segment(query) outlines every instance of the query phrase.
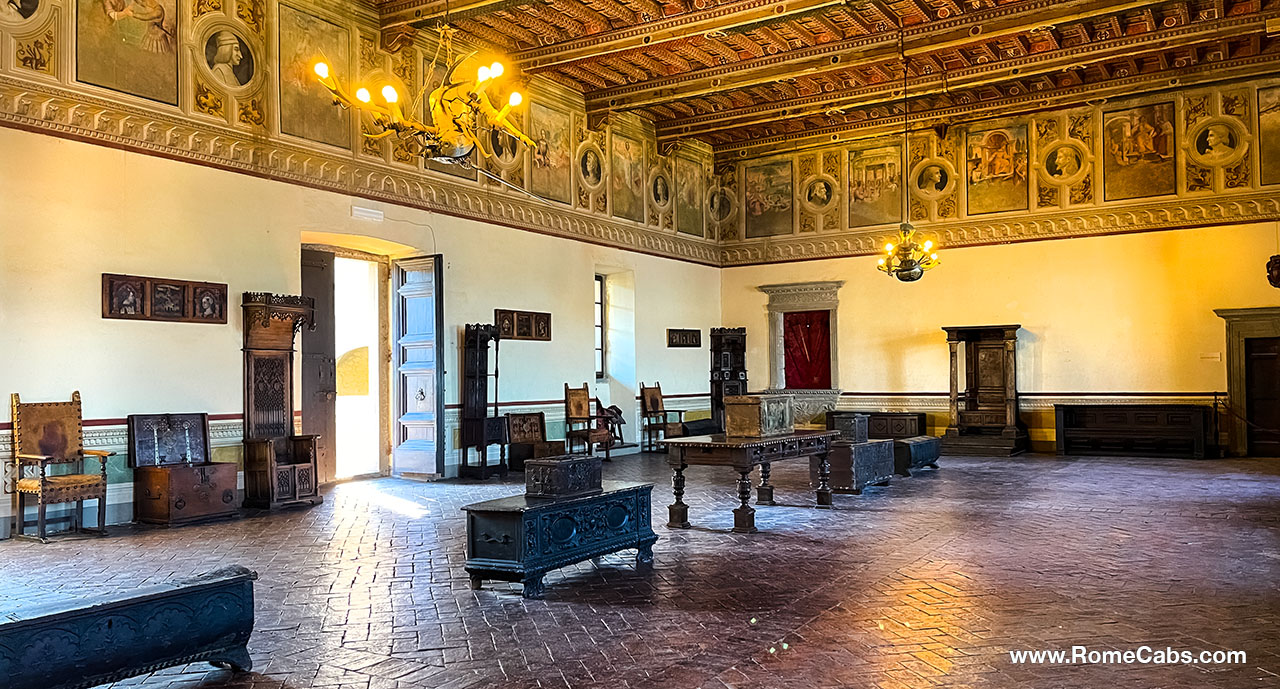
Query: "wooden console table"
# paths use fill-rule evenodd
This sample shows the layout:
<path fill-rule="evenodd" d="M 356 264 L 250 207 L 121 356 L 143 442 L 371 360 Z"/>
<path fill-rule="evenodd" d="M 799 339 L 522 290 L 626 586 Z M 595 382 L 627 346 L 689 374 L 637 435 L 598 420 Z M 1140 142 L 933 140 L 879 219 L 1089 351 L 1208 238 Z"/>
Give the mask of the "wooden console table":
<path fill-rule="evenodd" d="M 683 501 L 685 480 L 683 472 L 690 465 L 729 466 L 739 473 L 738 494 L 742 505 L 734 510 L 734 532 L 753 533 L 757 531 L 754 519 L 755 510 L 749 505 L 751 486 L 750 475 L 755 465 L 761 466 L 761 479 L 757 491 L 757 505 L 773 505 L 773 486 L 769 484 L 771 462 L 815 456 L 819 461 L 818 484 L 815 492 L 817 508 L 828 509 L 832 506 L 832 491 L 830 487 L 830 467 L 828 459 L 832 441 L 840 434 L 835 431 L 796 431 L 788 434 L 768 437 L 734 437 L 721 434 L 669 439 L 661 442 L 668 450 L 668 461 L 673 469 L 673 490 L 675 501 L 669 508 L 669 528 L 689 528 L 688 507 Z"/>

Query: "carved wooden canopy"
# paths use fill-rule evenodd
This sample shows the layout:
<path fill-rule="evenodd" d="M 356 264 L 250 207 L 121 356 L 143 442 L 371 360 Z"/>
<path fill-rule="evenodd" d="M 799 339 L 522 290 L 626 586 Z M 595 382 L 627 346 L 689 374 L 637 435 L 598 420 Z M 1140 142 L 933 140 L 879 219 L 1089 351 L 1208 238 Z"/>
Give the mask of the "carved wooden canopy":
<path fill-rule="evenodd" d="M 527 74 L 541 74 L 583 92 L 593 123 L 613 112 L 635 111 L 654 121 L 659 143 L 667 146 L 691 137 L 713 144 L 718 158 L 745 156 L 839 140 L 849 132 L 902 126 L 903 53 L 913 126 L 939 125 L 962 110 L 966 118 L 995 113 L 1007 114 L 1167 88 L 1175 84 L 1276 72 L 1280 46 L 1267 30 L 1280 31 L 1280 6 L 1258 0 L 1133 1 L 1053 0 L 377 0 L 385 46 L 392 48 L 416 31 L 448 22 L 471 41 L 506 54 Z"/>

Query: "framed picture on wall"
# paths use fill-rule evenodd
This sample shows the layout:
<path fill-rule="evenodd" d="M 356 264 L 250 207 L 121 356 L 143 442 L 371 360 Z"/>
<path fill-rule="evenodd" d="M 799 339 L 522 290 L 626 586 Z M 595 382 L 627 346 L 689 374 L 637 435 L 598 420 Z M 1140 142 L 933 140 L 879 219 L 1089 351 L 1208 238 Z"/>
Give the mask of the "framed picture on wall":
<path fill-rule="evenodd" d="M 534 312 L 500 309 L 494 309 L 494 323 L 500 339 L 542 341 L 551 341 L 551 314 L 543 312 Z"/>
<path fill-rule="evenodd" d="M 214 324 L 227 324 L 227 302 L 228 288 L 226 284 L 114 274 L 102 274 L 102 317 L 112 319 L 143 320 Z"/>
<path fill-rule="evenodd" d="M 668 348 L 701 348 L 701 331 L 698 329 L 667 329 Z"/>
<path fill-rule="evenodd" d="M 179 281 L 153 280 L 151 292 L 151 309 L 150 314 L 153 319 L 174 320 L 183 319 L 187 314 L 187 285 Z"/>
<path fill-rule="evenodd" d="M 145 278 L 121 275 L 104 274 L 102 285 L 102 318 L 133 319 L 147 319 L 147 282 Z"/>

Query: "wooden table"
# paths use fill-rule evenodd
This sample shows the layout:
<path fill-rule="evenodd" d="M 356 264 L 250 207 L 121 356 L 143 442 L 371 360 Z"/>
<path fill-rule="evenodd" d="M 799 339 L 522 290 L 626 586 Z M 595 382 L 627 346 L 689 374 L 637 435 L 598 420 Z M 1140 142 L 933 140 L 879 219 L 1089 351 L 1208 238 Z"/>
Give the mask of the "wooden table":
<path fill-rule="evenodd" d="M 840 434 L 835 431 L 796 431 L 788 434 L 766 437 L 733 437 L 720 434 L 668 439 L 661 441 L 668 451 L 668 461 L 674 472 L 672 483 L 675 501 L 669 508 L 669 528 L 689 528 L 688 507 L 682 500 L 685 486 L 684 469 L 691 465 L 729 466 L 739 473 L 738 494 L 742 505 L 734 510 L 734 532 L 753 533 L 757 531 L 754 520 L 755 511 L 749 504 L 751 486 L 750 475 L 755 465 L 761 466 L 761 479 L 757 491 L 757 505 L 773 505 L 773 486 L 769 484 L 770 466 L 773 462 L 813 456 L 820 459 L 816 503 L 819 509 L 829 509 L 832 505 L 832 492 L 829 484 L 830 472 L 828 457 L 832 440 Z"/>

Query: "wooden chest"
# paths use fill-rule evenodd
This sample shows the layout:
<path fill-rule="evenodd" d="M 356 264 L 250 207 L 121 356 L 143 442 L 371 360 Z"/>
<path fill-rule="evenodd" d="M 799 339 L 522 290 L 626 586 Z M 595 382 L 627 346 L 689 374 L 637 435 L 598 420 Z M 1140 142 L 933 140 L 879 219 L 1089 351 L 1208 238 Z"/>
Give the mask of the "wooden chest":
<path fill-rule="evenodd" d="M 234 463 L 206 463 L 208 464 L 165 466 L 140 466 L 135 469 L 134 498 L 134 515 L 137 522 L 175 526 L 202 520 L 236 516 L 240 502 L 237 486 L 238 465 Z"/>
<path fill-rule="evenodd" d="M 833 441 L 829 457 L 830 483 L 833 492 L 859 494 L 869 485 L 887 485 L 894 475 L 894 441 L 889 439 L 864 442 Z M 810 484 L 818 485 L 818 457 L 810 459 Z"/>
<path fill-rule="evenodd" d="M 128 416 L 128 464 L 134 468 L 134 517 L 136 521 L 150 524 L 175 525 L 216 518 L 236 516 L 241 502 L 238 489 L 238 465 L 234 463 L 215 463 L 210 461 L 211 452 L 208 415 L 203 413 L 132 415 Z"/>
<path fill-rule="evenodd" d="M 539 598 L 543 593 L 543 576 L 551 570 L 624 549 L 637 548 L 637 567 L 648 568 L 652 563 L 652 545 L 658 539 L 651 527 L 651 492 L 653 484 L 628 482 L 604 481 L 600 493 L 569 498 L 537 498 L 519 495 L 467 505 L 467 558 L 465 566 L 473 588 L 479 589 L 486 578 L 523 583 L 524 598 Z"/>
<path fill-rule="evenodd" d="M 602 471 L 600 458 L 588 455 L 563 455 L 565 456 L 527 460 L 524 465 L 526 482 L 526 497 L 569 497 L 597 493 L 602 490 Z"/>
<path fill-rule="evenodd" d="M 724 401 L 726 418 L 725 435 L 733 437 L 768 437 L 792 433 L 794 429 L 793 414 L 791 399 L 788 395 L 750 395 L 744 396 L 725 397 Z"/>
<path fill-rule="evenodd" d="M 895 438 L 904 438 L 928 435 L 926 413 L 908 412 L 858 411 L 860 412 L 848 412 L 868 415 L 868 437 L 872 439 Z"/>

